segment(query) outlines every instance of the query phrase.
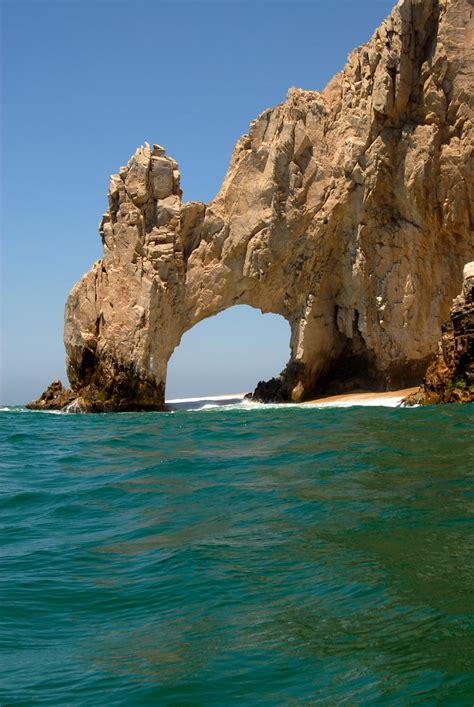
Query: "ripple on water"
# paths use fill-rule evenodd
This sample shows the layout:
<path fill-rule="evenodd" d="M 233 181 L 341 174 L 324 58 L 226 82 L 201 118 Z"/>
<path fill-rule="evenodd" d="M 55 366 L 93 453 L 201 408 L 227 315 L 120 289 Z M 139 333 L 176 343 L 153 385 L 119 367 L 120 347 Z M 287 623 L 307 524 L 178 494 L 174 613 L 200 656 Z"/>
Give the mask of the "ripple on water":
<path fill-rule="evenodd" d="M 473 556 L 473 482 L 472 408 L 448 406 L 410 410 L 365 408 L 339 409 L 229 407 L 166 413 L 72 416 L 0 410 L 2 454 L 0 460 L 0 599 L 2 608 L 0 704 L 97 704 L 107 694 L 107 704 L 406 704 L 429 703 L 470 704 L 474 695 L 472 617 Z"/>

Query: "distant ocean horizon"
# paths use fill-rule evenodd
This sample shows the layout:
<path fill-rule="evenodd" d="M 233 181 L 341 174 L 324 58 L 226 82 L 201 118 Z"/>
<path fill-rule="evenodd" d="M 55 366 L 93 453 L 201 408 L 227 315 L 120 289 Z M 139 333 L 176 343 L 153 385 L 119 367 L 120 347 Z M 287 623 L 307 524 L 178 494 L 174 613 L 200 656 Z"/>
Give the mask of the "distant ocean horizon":
<path fill-rule="evenodd" d="M 397 704 L 472 704 L 474 697 L 474 654 L 472 589 L 474 585 L 473 520 L 473 407 L 450 405 L 402 409 L 389 397 L 382 406 L 261 405 L 243 401 L 241 394 L 169 400 L 170 412 L 79 415 L 27 411 L 19 406 L 0 409 L 0 607 L 0 704 L 94 705 Z"/>

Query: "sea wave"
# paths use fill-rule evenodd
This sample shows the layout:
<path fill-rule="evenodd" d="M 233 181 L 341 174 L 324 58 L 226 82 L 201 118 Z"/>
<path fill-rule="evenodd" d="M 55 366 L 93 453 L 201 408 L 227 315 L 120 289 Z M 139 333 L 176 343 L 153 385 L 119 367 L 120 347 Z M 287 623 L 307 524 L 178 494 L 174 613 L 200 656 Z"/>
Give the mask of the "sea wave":
<path fill-rule="evenodd" d="M 399 396 L 382 398 L 376 397 L 357 400 L 333 400 L 301 403 L 263 403 L 244 399 L 242 394 L 241 396 L 208 396 L 200 398 L 185 398 L 166 401 L 165 406 L 167 412 L 187 411 L 194 412 L 243 410 L 241 411 L 257 411 L 263 409 L 272 410 L 291 410 L 296 408 L 312 410 L 317 409 L 336 408 L 343 409 L 355 407 L 374 407 L 395 408 L 400 407 L 403 397 Z M 76 414 L 70 410 L 30 410 L 23 406 L 0 406 L 0 412 L 33 414 L 64 415 Z"/>
<path fill-rule="evenodd" d="M 354 398 L 334 399 L 320 400 L 316 402 L 298 403 L 265 403 L 247 400 L 243 397 L 229 396 L 194 398 L 167 401 L 166 405 L 169 411 L 186 410 L 198 412 L 209 410 L 238 410 L 255 411 L 263 409 L 288 410 L 297 408 L 302 409 L 312 409 L 366 407 L 374 407 L 395 408 L 400 407 L 403 397 L 399 395 L 383 397 L 375 395 L 372 397 Z"/>
<path fill-rule="evenodd" d="M 28 412 L 32 412 L 25 407 L 25 406 L 20 405 L 16 405 L 14 406 L 1 406 L 0 408 L 0 412 L 19 413 Z"/>
<path fill-rule="evenodd" d="M 106 694 L 108 704 L 385 704 L 418 704 L 421 696 L 431 704 L 471 704 L 473 691 L 471 624 L 473 557 L 471 549 L 472 463 L 472 406 L 431 406 L 407 412 L 366 406 L 316 411 L 303 405 L 263 405 L 240 400 L 236 405 L 160 413 L 92 415 L 11 414 L 19 409 L 3 411 L 0 426 L 1 489 L 0 582 L 3 630 L 0 652 L 0 704 L 97 705 Z"/>

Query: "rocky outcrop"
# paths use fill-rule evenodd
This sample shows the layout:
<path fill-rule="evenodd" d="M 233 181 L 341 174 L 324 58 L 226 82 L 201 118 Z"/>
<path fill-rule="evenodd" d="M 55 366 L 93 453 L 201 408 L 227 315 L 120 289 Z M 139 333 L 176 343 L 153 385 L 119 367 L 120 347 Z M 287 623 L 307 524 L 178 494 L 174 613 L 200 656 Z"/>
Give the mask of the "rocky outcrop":
<path fill-rule="evenodd" d="M 32 410 L 63 410 L 74 403 L 77 395 L 68 389 L 65 389 L 60 380 L 54 380 L 38 399 L 27 404 L 26 407 Z"/>
<path fill-rule="evenodd" d="M 428 369 L 422 385 L 419 390 L 404 400 L 402 404 L 409 405 L 443 403 L 474 402 L 474 261 L 464 267 L 462 292 L 453 302 L 449 319 L 442 325 L 442 334 L 436 357 Z"/>
<path fill-rule="evenodd" d="M 212 203 L 182 203 L 178 166 L 162 147 L 144 145 L 110 181 L 109 206 L 99 227 L 105 254 L 72 290 L 65 308 L 65 341 L 69 382 L 87 410 L 160 409 L 164 402 L 167 362 L 184 333 L 201 320 L 239 303 L 284 316 L 291 326 L 291 358 L 278 383 L 282 397 L 298 402 L 330 387 L 358 385 L 381 389 L 418 383 L 437 348 L 437 334 L 456 292 L 464 263 L 472 258 L 473 137 L 472 96 L 472 4 L 467 0 L 401 0 L 368 43 L 350 54 L 347 65 L 321 93 L 291 88 L 284 103 L 262 113 L 236 145 L 225 181 Z"/>

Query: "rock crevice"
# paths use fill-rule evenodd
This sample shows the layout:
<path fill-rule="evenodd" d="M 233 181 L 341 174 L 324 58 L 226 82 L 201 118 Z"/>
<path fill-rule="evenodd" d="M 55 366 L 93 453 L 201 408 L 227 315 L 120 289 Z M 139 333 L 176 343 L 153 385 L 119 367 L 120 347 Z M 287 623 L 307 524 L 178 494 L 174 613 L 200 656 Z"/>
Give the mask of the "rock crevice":
<path fill-rule="evenodd" d="M 437 354 L 427 371 L 420 389 L 404 400 L 405 405 L 448 403 L 465 403 L 474 401 L 474 262 L 466 264 L 463 274 L 463 283 L 461 293 L 453 301 L 449 319 L 443 324 Z"/>

